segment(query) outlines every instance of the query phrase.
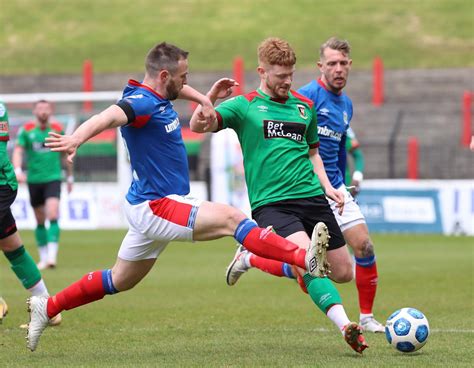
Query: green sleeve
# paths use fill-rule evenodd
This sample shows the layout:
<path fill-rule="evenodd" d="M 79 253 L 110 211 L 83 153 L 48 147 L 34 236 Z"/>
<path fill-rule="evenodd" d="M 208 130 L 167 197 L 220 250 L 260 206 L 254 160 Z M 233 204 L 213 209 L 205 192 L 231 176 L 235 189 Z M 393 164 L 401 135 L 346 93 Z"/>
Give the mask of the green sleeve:
<path fill-rule="evenodd" d="M 231 128 L 235 130 L 239 129 L 240 122 L 243 121 L 247 112 L 249 104 L 248 100 L 242 96 L 237 96 L 223 102 L 218 106 L 217 106 L 216 110 L 220 115 L 222 119 L 222 128 Z"/>
<path fill-rule="evenodd" d="M 352 137 L 348 134 L 346 134 L 345 148 L 347 153 L 351 153 L 352 149 Z"/>
<path fill-rule="evenodd" d="M 308 127 L 306 135 L 306 139 L 309 146 L 313 145 L 319 142 L 319 136 L 317 132 L 317 116 L 314 109 L 311 109 L 311 120 Z"/>

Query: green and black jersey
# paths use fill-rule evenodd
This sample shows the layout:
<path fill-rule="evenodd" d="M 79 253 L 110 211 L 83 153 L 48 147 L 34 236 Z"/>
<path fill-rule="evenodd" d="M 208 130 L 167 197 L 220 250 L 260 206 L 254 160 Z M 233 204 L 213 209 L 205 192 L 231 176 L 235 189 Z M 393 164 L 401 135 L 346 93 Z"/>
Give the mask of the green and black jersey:
<path fill-rule="evenodd" d="M 26 156 L 27 182 L 33 184 L 51 182 L 49 181 L 61 180 L 62 176 L 61 154 L 58 152 L 52 152 L 49 148 L 45 146 L 45 139 L 50 131 L 61 134 L 63 134 L 62 126 L 58 123 L 53 122 L 47 125 L 43 130 L 36 122 L 32 121 L 25 124 L 20 130 L 18 134 L 16 144 L 24 148 Z"/>
<path fill-rule="evenodd" d="M 235 97 L 225 101 L 216 108 L 220 128 L 231 128 L 237 133 L 242 149 L 246 181 L 252 210 L 263 205 L 287 199 L 304 198 L 320 195 L 324 193 L 309 157 L 309 149 L 319 147 L 316 116 L 313 111 L 313 104 L 310 100 L 294 91 L 290 92 L 287 100 L 274 100 L 259 89 L 248 94 Z"/>
<path fill-rule="evenodd" d="M 6 107 L 4 103 L 0 101 L 0 185 L 9 185 L 13 190 L 17 190 L 18 186 L 15 173 L 12 165 L 9 159 L 7 149 L 7 142 L 9 139 L 9 130 L 8 113 Z"/>

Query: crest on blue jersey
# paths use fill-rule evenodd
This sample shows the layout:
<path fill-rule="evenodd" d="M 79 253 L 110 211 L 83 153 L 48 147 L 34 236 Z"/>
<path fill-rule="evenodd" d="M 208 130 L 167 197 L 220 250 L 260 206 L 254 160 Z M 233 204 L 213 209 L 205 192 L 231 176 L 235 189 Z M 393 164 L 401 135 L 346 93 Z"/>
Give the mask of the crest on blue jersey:
<path fill-rule="evenodd" d="M 343 114 L 343 119 L 344 123 L 346 126 L 349 125 L 348 116 L 347 112 L 344 109 Z"/>
<path fill-rule="evenodd" d="M 298 104 L 297 103 L 297 107 L 299 111 L 301 118 L 305 119 L 309 118 L 308 117 L 306 110 L 306 107 L 304 105 Z"/>

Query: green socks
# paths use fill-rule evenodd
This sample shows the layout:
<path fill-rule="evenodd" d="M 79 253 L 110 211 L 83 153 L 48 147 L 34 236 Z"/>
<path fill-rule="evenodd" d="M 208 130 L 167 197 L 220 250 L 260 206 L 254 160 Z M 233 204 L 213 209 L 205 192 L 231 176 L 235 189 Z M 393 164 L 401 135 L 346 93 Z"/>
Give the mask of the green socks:
<path fill-rule="evenodd" d="M 47 245 L 48 241 L 48 233 L 44 224 L 42 225 L 37 225 L 36 229 L 35 230 L 35 236 L 38 247 L 43 247 Z"/>
<path fill-rule="evenodd" d="M 330 280 L 330 279 L 326 277 L 322 278 L 317 278 L 312 276 L 306 273 L 303 278 L 308 291 L 308 293 L 313 301 L 322 312 L 326 314 L 330 306 L 337 304 L 342 304 L 342 300 L 338 291 Z"/>
<path fill-rule="evenodd" d="M 51 219 L 49 228 L 47 232 L 47 242 L 50 243 L 58 243 L 59 241 L 60 229 L 57 220 L 52 220 Z"/>
<path fill-rule="evenodd" d="M 10 261 L 11 267 L 13 271 L 26 289 L 29 289 L 39 282 L 41 279 L 41 275 L 33 259 L 25 249 L 23 245 L 17 249 L 11 252 L 4 252 L 5 256 Z"/>

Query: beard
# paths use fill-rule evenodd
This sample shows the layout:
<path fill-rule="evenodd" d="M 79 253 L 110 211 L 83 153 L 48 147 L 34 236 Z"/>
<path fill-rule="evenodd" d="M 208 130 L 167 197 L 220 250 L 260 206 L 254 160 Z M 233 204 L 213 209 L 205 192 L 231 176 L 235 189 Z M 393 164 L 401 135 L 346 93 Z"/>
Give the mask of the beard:
<path fill-rule="evenodd" d="M 290 91 L 290 87 L 289 87 L 286 89 L 284 85 L 277 85 L 273 84 L 273 86 L 267 79 L 266 83 L 267 89 L 272 92 L 273 96 L 277 98 L 288 98 L 288 92 Z M 285 90 L 280 89 L 282 88 L 285 88 Z"/>
<path fill-rule="evenodd" d="M 177 87 L 174 81 L 170 80 L 170 82 L 166 87 L 167 96 L 169 100 L 176 100 L 178 97 L 181 89 Z"/>

